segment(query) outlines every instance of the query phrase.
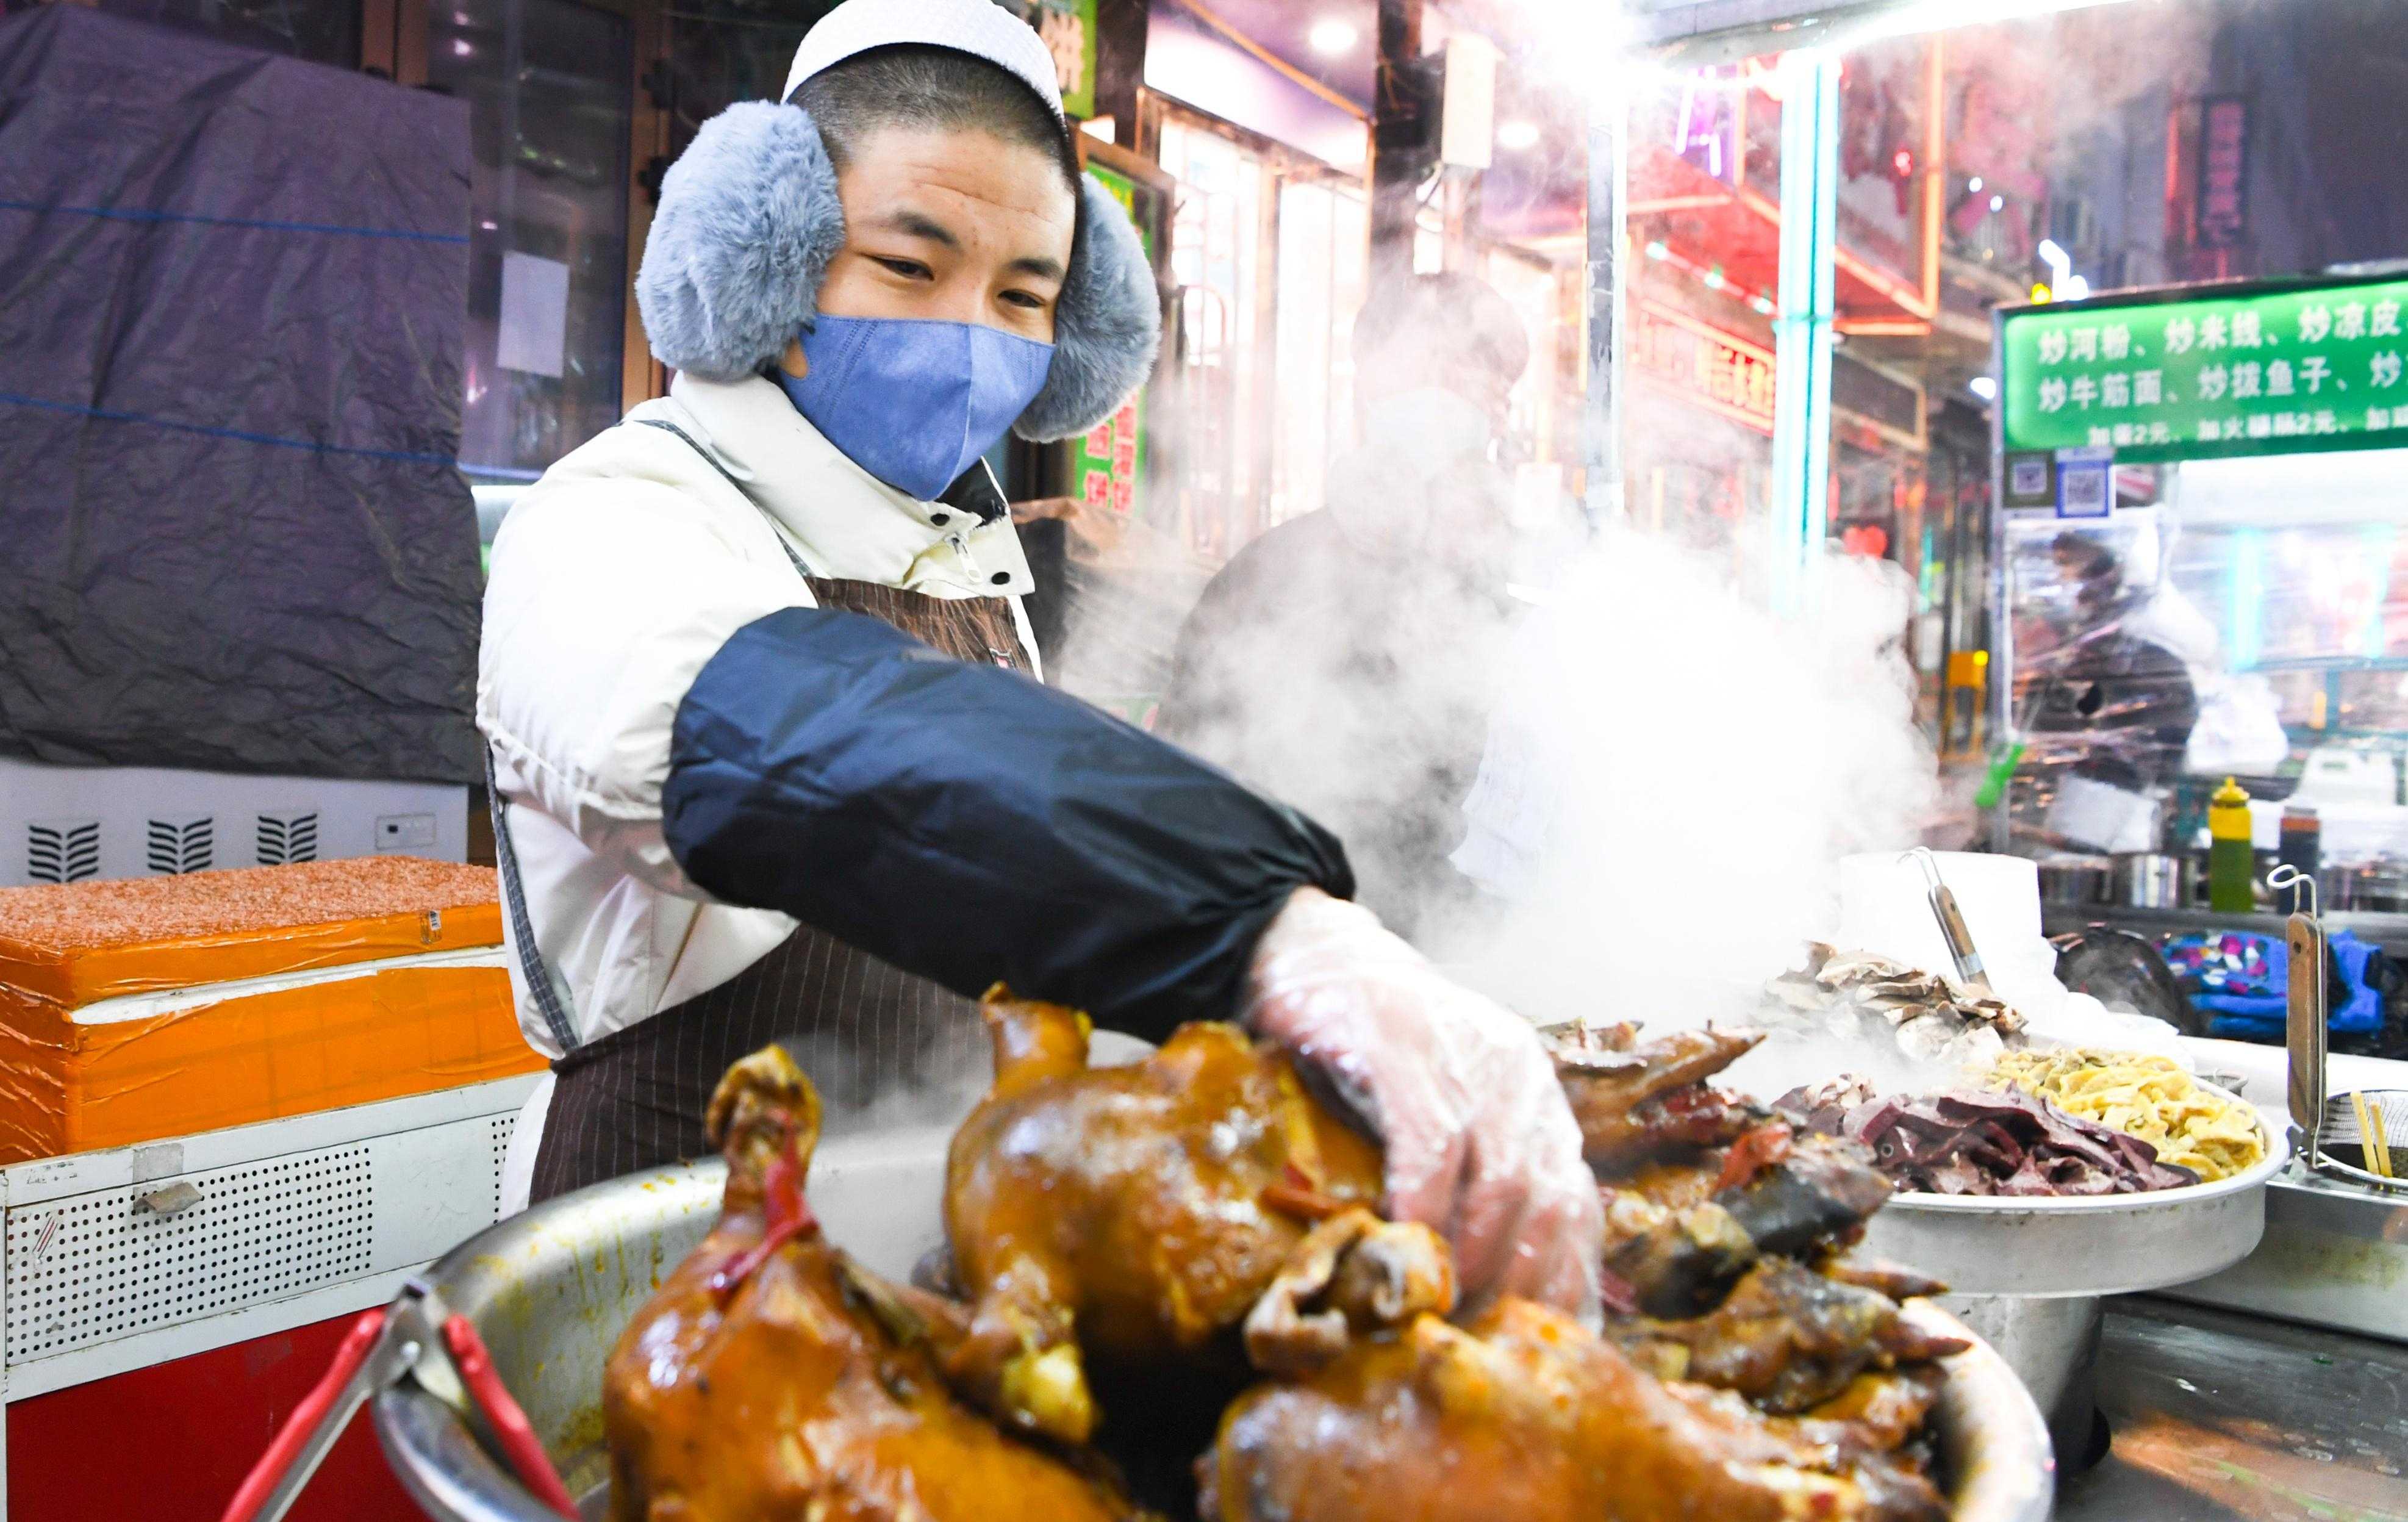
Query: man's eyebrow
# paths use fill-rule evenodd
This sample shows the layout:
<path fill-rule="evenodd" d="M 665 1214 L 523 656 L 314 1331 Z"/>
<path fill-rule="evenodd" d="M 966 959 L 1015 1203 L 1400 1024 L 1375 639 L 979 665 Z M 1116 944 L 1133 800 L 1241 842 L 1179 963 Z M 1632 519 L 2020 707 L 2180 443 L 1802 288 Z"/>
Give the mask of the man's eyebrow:
<path fill-rule="evenodd" d="M 1014 272 L 1025 274 L 1038 279 L 1060 281 L 1066 278 L 1067 270 L 1059 260 L 1046 256 L 1024 256 L 1010 262 L 1007 268 Z"/>
<path fill-rule="evenodd" d="M 909 210 L 899 210 L 880 218 L 876 224 L 883 229 L 932 241 L 949 249 L 958 250 L 960 243 L 955 235 L 940 223 L 923 214 Z"/>

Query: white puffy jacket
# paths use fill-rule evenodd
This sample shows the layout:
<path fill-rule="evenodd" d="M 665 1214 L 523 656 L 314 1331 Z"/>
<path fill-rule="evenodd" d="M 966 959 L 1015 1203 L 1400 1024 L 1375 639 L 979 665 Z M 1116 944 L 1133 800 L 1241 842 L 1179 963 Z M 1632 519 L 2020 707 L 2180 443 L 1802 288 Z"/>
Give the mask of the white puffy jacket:
<path fill-rule="evenodd" d="M 817 576 L 874 582 L 942 597 L 1011 596 L 1025 646 L 1036 650 L 1017 599 L 1030 590 L 1029 570 L 1007 515 L 987 523 L 959 508 L 919 502 L 881 483 L 827 442 L 767 379 L 723 385 L 680 375 L 670 392 L 560 461 L 516 505 L 494 543 L 484 612 L 476 719 L 491 748 L 537 943 L 562 985 L 580 1042 L 636 1023 L 728 981 L 784 940 L 796 926 L 783 914 L 715 903 L 688 883 L 662 839 L 661 802 L 676 711 L 696 675 L 736 631 L 778 610 L 814 602 L 787 549 Z M 524 985 L 513 934 L 512 975 L 523 1031 L 539 1052 L 563 1055 Z M 668 423 L 710 454 L 707 460 L 679 436 L 651 423 Z"/>

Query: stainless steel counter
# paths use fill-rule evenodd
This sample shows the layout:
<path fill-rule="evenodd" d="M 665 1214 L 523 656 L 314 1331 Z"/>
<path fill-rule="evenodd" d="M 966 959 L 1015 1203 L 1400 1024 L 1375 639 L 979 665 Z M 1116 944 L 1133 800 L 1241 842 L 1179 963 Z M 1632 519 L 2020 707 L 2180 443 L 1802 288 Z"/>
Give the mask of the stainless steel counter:
<path fill-rule="evenodd" d="M 2251 1256 L 2220 1274 L 2163 1292 L 2169 1297 L 2256 1316 L 2270 1316 L 2408 1343 L 2408 1196 L 2386 1196 L 2300 1171 L 2296 1165 L 2271 1184 L 2266 1197 L 2266 1234 Z"/>
<path fill-rule="evenodd" d="M 2099 1400 L 2113 1433 L 2111 1447 L 2099 1465 L 2062 1483 L 2057 1517 L 2065 1522 L 2408 1522 L 2408 1346 L 2150 1298 L 2109 1301 L 2099 1369 Z"/>

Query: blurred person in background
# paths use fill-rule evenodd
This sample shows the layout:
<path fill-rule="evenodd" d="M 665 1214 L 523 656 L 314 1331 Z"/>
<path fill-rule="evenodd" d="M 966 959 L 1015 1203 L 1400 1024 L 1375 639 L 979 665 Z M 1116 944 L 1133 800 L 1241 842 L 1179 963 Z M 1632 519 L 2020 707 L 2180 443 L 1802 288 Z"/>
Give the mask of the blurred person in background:
<path fill-rule="evenodd" d="M 2274 696 L 2263 677 L 2229 672 L 2214 625 L 2167 576 L 2143 581 L 2114 544 L 2069 530 L 2051 541 L 2049 552 L 2059 579 L 2016 629 L 2018 655 L 2042 685 L 2031 721 L 2036 732 L 2094 739 L 2100 747 L 2087 770 L 2119 786 L 2147 787 L 2184 773 L 2271 774 L 2289 752 Z"/>
<path fill-rule="evenodd" d="M 1331 826 L 1345 842 L 1363 902 L 1422 949 L 1477 901 L 1471 884 L 1447 860 L 1465 834 L 1460 807 L 1477 774 L 1513 602 L 1507 590 L 1514 557 L 1511 474 L 1503 459 L 1510 395 L 1529 363 L 1529 342 L 1516 312 L 1492 287 L 1465 274 L 1421 275 L 1376 291 L 1358 315 L 1353 340 L 1362 441 L 1331 464 L 1326 505 L 1273 528 L 1244 548 L 1211 582 L 1181 632 L 1157 730 Z"/>

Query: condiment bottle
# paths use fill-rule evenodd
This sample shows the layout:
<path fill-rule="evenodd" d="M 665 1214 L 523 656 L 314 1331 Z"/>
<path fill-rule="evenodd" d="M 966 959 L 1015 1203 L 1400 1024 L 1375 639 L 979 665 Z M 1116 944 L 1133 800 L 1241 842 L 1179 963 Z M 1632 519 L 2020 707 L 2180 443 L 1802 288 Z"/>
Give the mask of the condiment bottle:
<path fill-rule="evenodd" d="M 2210 799 L 2209 826 L 2211 840 L 2209 868 L 2209 897 L 2211 909 L 2218 912 L 2247 913 L 2255 909 L 2252 888 L 2254 854 L 2248 796 L 2234 778 L 2229 777 Z"/>
<path fill-rule="evenodd" d="M 2286 804 L 2280 824 L 2278 858 L 2281 864 L 2293 867 L 2308 881 L 2315 881 L 2320 866 L 2320 819 L 2312 805 Z M 2277 912 L 2286 914 L 2305 912 L 2304 892 L 2296 886 L 2280 890 L 2277 895 Z"/>

